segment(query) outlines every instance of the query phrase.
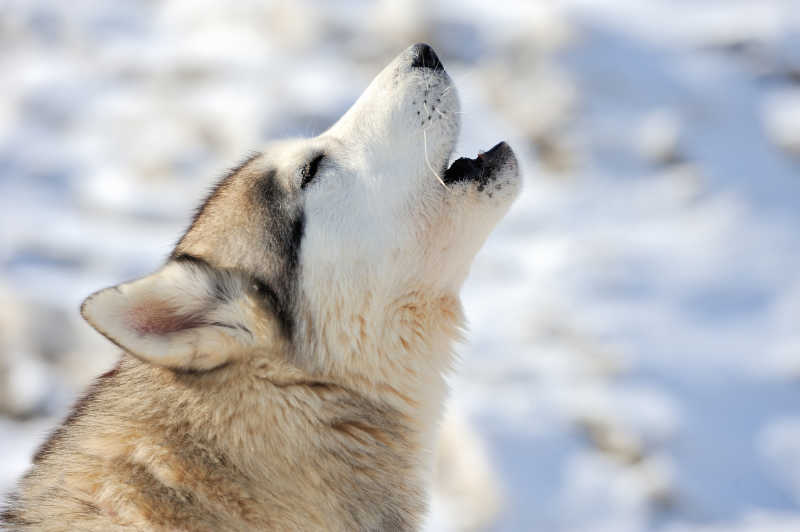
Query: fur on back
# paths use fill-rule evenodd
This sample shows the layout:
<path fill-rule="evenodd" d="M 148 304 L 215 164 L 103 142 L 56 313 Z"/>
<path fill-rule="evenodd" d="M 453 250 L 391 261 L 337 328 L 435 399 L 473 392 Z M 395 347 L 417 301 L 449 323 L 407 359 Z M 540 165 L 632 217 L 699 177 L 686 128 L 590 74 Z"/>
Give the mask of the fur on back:
<path fill-rule="evenodd" d="M 8 525 L 53 530 L 161 529 L 166 530 L 392 530 L 414 528 L 423 509 L 421 469 L 415 458 L 419 447 L 412 421 L 404 412 L 331 383 L 319 381 L 280 364 L 280 358 L 253 360 L 209 374 L 180 373 L 148 365 L 126 355 L 115 369 L 101 376 L 77 406 L 70 419 L 37 454 L 34 469 L 23 482 L 15 507 L 6 517 Z"/>

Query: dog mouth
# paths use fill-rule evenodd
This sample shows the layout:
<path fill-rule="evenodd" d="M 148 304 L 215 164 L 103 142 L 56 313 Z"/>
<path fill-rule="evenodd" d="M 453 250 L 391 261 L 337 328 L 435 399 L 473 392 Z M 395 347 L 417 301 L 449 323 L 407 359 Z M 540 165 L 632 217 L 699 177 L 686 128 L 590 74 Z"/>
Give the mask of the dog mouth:
<path fill-rule="evenodd" d="M 472 159 L 464 157 L 456 159 L 443 173 L 443 181 L 447 185 L 470 182 L 477 183 L 480 189 L 496 178 L 499 170 L 515 158 L 513 151 L 506 142 L 502 141 L 486 152 L 480 152 L 477 157 Z"/>
<path fill-rule="evenodd" d="M 424 74 L 425 84 L 421 87 L 417 96 L 412 102 L 423 131 L 423 140 L 425 144 L 425 161 L 428 167 L 445 187 L 462 183 L 475 183 L 479 192 L 484 190 L 487 184 L 498 177 L 503 169 L 516 169 L 517 162 L 513 151 L 504 140 L 485 152 L 479 152 L 475 158 L 460 157 L 444 168 L 450 155 L 446 155 L 440 171 L 436 172 L 428 157 L 428 137 L 425 133 L 431 125 L 445 123 L 445 126 L 436 129 L 442 146 L 435 151 L 452 154 L 460 125 L 458 114 L 458 98 L 452 82 L 432 47 L 424 43 L 419 43 L 410 47 L 405 54 L 411 68 Z M 444 98 L 449 91 L 449 97 Z M 437 106 L 447 110 L 437 109 Z"/>

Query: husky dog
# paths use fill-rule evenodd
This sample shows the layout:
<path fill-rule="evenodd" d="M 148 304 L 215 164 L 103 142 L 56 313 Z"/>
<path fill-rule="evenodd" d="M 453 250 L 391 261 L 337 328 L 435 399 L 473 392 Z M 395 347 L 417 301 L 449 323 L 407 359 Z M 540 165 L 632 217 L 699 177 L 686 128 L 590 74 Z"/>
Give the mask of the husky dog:
<path fill-rule="evenodd" d="M 418 530 L 424 515 L 437 425 L 446 392 L 445 378 L 463 319 L 458 295 L 473 257 L 520 189 L 517 160 L 504 142 L 472 159 L 460 158 L 447 167 L 459 130 L 458 100 L 454 86 L 430 45 L 417 44 L 404 51 L 377 76 L 349 111 L 326 132 L 315 138 L 278 141 L 246 160 L 222 180 L 204 202 L 165 265 L 151 275 L 94 293 L 82 305 L 83 318 L 125 352 L 114 369 L 100 376 L 38 453 L 3 515 L 4 526 L 22 530 L 280 530 Z"/>

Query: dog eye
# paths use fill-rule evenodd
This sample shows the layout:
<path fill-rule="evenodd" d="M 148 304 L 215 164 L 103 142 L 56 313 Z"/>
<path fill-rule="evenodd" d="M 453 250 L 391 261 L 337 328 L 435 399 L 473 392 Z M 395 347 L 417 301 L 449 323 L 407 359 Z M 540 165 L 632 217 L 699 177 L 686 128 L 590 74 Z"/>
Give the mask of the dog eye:
<path fill-rule="evenodd" d="M 301 172 L 302 174 L 301 189 L 304 189 L 315 177 L 319 167 L 320 163 L 324 158 L 324 154 L 318 154 L 312 159 L 303 167 Z"/>

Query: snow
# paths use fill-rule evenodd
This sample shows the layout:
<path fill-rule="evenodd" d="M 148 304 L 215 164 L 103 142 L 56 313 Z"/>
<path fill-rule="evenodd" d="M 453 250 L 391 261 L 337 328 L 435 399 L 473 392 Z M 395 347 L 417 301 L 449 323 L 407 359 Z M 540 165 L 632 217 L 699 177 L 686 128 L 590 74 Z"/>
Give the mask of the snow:
<path fill-rule="evenodd" d="M 0 257 L 0 492 L 11 488 L 44 436 L 87 382 L 114 361 L 114 349 L 82 323 L 76 311 L 83 298 L 95 290 L 157 268 L 214 178 L 269 138 L 320 133 L 348 107 L 387 60 L 414 40 L 431 41 L 460 88 L 464 129 L 456 152 L 471 156 L 505 138 L 517 151 L 525 176 L 524 193 L 478 255 L 462 296 L 471 327 L 453 383 L 453 405 L 461 414 L 447 448 L 451 472 L 436 494 L 429 530 L 459 530 L 495 519 L 492 530 L 721 532 L 800 531 L 800 385 L 800 84 L 800 4 L 791 0 L 674 0 L 446 1 L 245 2 L 71 2 L 11 0 L 0 10 Z"/>
<path fill-rule="evenodd" d="M 765 99 L 763 114 L 764 118 L 764 126 L 770 139 L 779 147 L 794 155 L 800 155 L 800 89 L 778 91 Z"/>
<path fill-rule="evenodd" d="M 784 485 L 796 501 L 800 501 L 800 448 L 800 417 L 785 417 L 770 421 L 758 434 L 756 442 L 760 458 L 766 462 L 769 473 L 775 477 L 777 481 Z"/>

